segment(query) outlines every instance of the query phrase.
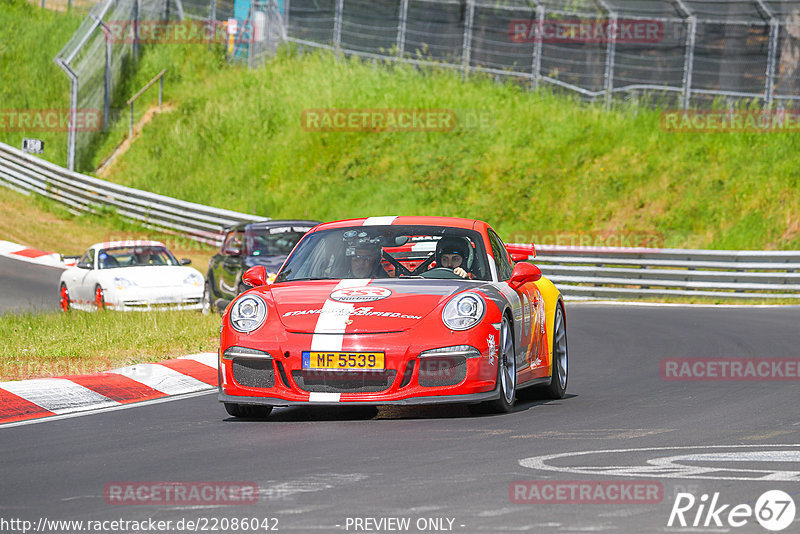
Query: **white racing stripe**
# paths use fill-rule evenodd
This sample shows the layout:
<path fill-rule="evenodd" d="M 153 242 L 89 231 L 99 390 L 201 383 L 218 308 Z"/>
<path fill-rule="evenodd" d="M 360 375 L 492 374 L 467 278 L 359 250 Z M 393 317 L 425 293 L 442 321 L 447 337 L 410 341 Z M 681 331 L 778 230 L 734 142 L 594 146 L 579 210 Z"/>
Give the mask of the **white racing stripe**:
<path fill-rule="evenodd" d="M 351 303 L 340 302 L 327 299 L 323 306 L 315 327 L 310 350 L 315 351 L 342 351 L 343 337 L 348 322 L 355 305 Z M 340 402 L 340 393 L 317 393 L 311 392 L 309 396 L 309 402 Z M 371 283 L 371 279 L 343 279 L 336 286 L 333 291 L 340 289 L 365 286 Z"/>
<path fill-rule="evenodd" d="M 343 337 L 348 321 L 355 305 L 351 303 L 346 303 L 327 299 L 318 318 L 315 328 L 310 350 L 315 351 L 342 351 Z M 372 281 L 368 279 L 343 279 L 335 286 L 334 290 L 356 287 L 362 287 L 367 285 Z"/>
<path fill-rule="evenodd" d="M 163 393 L 169 395 L 173 395 L 189 393 L 211 388 L 207 383 L 201 381 L 164 366 L 156 364 L 137 364 L 110 371 L 108 372 L 123 375 Z"/>
<path fill-rule="evenodd" d="M 365 220 L 362 226 L 368 226 L 391 225 L 398 216 L 385 216 L 383 217 L 370 217 Z"/>
<path fill-rule="evenodd" d="M 66 414 L 74 412 L 114 406 L 118 407 L 119 403 L 85 387 L 69 380 L 56 378 L 43 378 L 14 382 L 8 382 L 0 383 L 1 388 L 56 414 Z"/>

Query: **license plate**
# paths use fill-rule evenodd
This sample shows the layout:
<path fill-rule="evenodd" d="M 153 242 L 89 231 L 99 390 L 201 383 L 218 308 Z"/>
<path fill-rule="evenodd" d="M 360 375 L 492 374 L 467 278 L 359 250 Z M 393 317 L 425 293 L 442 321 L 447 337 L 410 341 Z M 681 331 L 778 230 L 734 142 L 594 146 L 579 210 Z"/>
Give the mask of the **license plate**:
<path fill-rule="evenodd" d="M 341 370 L 384 370 L 384 352 L 336 352 L 304 351 L 302 354 L 303 359 L 302 364 L 302 369 Z"/>

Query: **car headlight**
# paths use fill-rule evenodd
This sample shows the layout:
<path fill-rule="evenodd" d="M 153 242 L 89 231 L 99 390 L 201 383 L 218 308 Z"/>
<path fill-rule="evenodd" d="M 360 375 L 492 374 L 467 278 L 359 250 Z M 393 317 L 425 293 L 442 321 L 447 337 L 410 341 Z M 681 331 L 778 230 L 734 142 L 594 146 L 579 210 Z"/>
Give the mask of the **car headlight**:
<path fill-rule="evenodd" d="M 134 283 L 127 279 L 122 277 L 115 277 L 113 280 L 113 284 L 117 289 L 122 290 L 135 285 Z"/>
<path fill-rule="evenodd" d="M 264 322 L 267 316 L 267 308 L 266 304 L 262 298 L 255 295 L 246 295 L 235 301 L 230 310 L 230 322 L 234 329 L 243 333 L 248 333 L 260 327 Z"/>
<path fill-rule="evenodd" d="M 200 274 L 196 273 L 192 273 L 184 279 L 183 282 L 184 285 L 190 285 L 199 286 L 203 284 L 203 278 Z"/>
<path fill-rule="evenodd" d="M 484 315 L 486 307 L 483 298 L 477 294 L 468 292 L 459 295 L 450 300 L 444 308 L 442 318 L 445 325 L 452 330 L 466 330 L 475 326 L 480 322 Z"/>

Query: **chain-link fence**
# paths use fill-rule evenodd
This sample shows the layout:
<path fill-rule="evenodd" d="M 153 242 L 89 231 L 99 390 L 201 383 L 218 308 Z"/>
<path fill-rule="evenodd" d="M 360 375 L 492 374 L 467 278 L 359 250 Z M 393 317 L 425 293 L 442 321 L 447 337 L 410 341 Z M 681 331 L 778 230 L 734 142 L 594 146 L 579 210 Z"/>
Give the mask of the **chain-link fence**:
<path fill-rule="evenodd" d="M 193 20 L 215 25 L 221 21 L 232 21 L 225 30 L 232 33 L 227 45 L 231 57 L 256 67 L 283 42 L 362 56 L 453 68 L 465 73 L 480 72 L 500 77 L 512 77 L 531 87 L 546 85 L 610 104 L 616 99 L 653 100 L 666 107 L 707 107 L 717 99 L 729 106 L 738 100 L 755 100 L 765 107 L 791 108 L 800 98 L 800 2 L 796 0 L 249 0 L 100 0 L 56 60 L 71 80 L 71 126 L 69 130 L 68 168 L 75 169 L 75 155 L 86 148 L 94 135 L 92 129 L 79 127 L 81 110 L 101 110 L 105 128 L 109 119 L 109 104 L 124 69 L 137 58 L 140 30 L 130 39 L 110 39 L 125 23 L 137 28 L 149 21 Z"/>
<path fill-rule="evenodd" d="M 55 61 L 69 77 L 71 86 L 67 168 L 74 170 L 78 159 L 83 155 L 99 131 L 106 131 L 113 120 L 111 105 L 128 70 L 135 64 L 141 47 L 153 44 L 172 43 L 225 42 L 233 58 L 246 59 L 250 65 L 261 64 L 266 55 L 275 52 L 279 43 L 286 40 L 282 14 L 276 0 L 253 0 L 238 21 L 234 0 L 101 0 L 94 5 L 76 33 L 58 54 Z M 228 30 L 234 30 L 228 43 Z"/>
<path fill-rule="evenodd" d="M 667 106 L 704 107 L 721 98 L 726 103 L 743 99 L 756 99 L 766 106 L 791 107 L 792 101 L 800 99 L 800 3 L 796 0 L 527 0 L 485 1 L 461 0 L 286 0 L 284 17 L 289 41 L 308 47 L 323 48 L 363 56 L 445 66 L 460 70 L 516 78 L 534 87 L 541 84 L 576 92 L 588 99 L 610 102 L 617 98 L 650 99 Z"/>

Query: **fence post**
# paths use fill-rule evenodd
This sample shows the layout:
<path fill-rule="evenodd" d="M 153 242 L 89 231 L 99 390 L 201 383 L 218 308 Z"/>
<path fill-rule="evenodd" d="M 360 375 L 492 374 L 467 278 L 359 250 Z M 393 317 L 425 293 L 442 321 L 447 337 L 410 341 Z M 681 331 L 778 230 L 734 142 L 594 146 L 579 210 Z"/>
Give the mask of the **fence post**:
<path fill-rule="evenodd" d="M 467 0 L 467 10 L 464 29 L 462 49 L 462 64 L 463 74 L 465 78 L 468 76 L 470 66 L 471 56 L 472 29 L 474 14 L 474 9 L 475 5 L 473 0 Z"/>
<path fill-rule="evenodd" d="M 618 16 L 616 12 L 612 10 L 605 0 L 596 0 L 597 5 L 606 11 L 609 21 L 608 31 L 609 37 L 606 49 L 606 66 L 604 75 L 605 107 L 609 108 L 612 102 L 613 92 L 615 60 L 617 35 L 619 30 L 618 25 Z"/>
<path fill-rule="evenodd" d="M 780 27 L 780 22 L 771 8 L 762 0 L 755 0 L 756 6 L 761 13 L 769 20 L 770 31 L 767 64 L 765 76 L 765 104 L 768 110 L 772 108 L 774 93 L 776 64 L 777 60 L 777 50 Z"/>
<path fill-rule="evenodd" d="M 407 24 L 408 0 L 401 0 L 401 6 L 399 16 L 398 31 L 396 40 L 397 54 L 401 59 L 404 56 L 405 48 L 406 28 Z"/>
<path fill-rule="evenodd" d="M 545 7 L 537 0 L 535 0 L 536 4 L 536 20 L 537 28 L 535 35 L 532 68 L 532 88 L 537 89 L 541 80 L 542 44 L 542 36 L 541 34 L 544 24 Z"/>
<path fill-rule="evenodd" d="M 77 116 L 78 83 L 78 77 L 67 64 L 67 63 L 57 57 L 56 62 L 60 68 L 62 68 L 70 79 L 70 116 L 68 125 L 67 156 L 67 167 L 70 171 L 74 171 L 75 163 L 76 130 Z"/>
<path fill-rule="evenodd" d="M 687 39 L 684 66 L 682 97 L 682 109 L 687 110 L 690 106 L 695 46 L 696 42 L 697 18 L 692 14 L 687 20 Z"/>
<path fill-rule="evenodd" d="M 289 33 L 289 22 L 290 8 L 291 0 L 285 0 L 283 7 L 284 11 L 283 16 L 284 21 L 284 26 L 286 33 L 288 39 Z"/>
<path fill-rule="evenodd" d="M 133 30 L 134 30 L 133 43 L 132 48 L 134 60 L 138 60 L 139 44 L 139 33 L 141 6 L 141 0 L 136 0 L 134 3 Z"/>
<path fill-rule="evenodd" d="M 334 47 L 337 52 L 341 52 L 341 38 L 342 24 L 343 8 L 344 0 L 337 0 L 336 4 L 334 26 L 334 33 L 333 37 L 334 41 Z"/>
<path fill-rule="evenodd" d="M 101 20 L 97 20 L 104 35 L 106 47 L 105 54 L 104 77 L 104 99 L 103 122 L 103 127 L 104 131 L 108 131 L 110 106 L 111 78 L 112 47 L 111 38 L 111 32 L 107 25 Z"/>

